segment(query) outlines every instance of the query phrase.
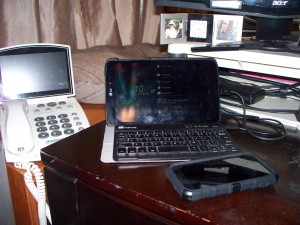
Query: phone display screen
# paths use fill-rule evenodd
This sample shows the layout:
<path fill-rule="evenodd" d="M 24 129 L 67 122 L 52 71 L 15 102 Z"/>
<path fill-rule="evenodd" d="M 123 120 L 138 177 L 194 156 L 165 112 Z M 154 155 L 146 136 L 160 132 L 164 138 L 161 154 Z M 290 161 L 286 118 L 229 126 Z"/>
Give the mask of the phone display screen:
<path fill-rule="evenodd" d="M 68 49 L 61 47 L 46 47 L 39 46 L 25 47 L 14 48 L 0 52 L 0 74 L 1 96 L 1 100 L 4 101 L 12 99 L 25 99 L 60 95 L 71 94 L 73 93 L 72 84 L 72 75 Z"/>
<path fill-rule="evenodd" d="M 241 155 L 243 156 L 230 157 L 202 162 L 195 163 L 191 163 L 186 165 L 178 166 L 173 166 L 173 171 L 177 178 L 182 183 L 185 188 L 192 190 L 197 189 L 229 183 L 237 182 L 250 179 L 254 179 L 272 174 L 270 173 L 272 172 L 255 158 L 251 156 L 247 155 Z"/>

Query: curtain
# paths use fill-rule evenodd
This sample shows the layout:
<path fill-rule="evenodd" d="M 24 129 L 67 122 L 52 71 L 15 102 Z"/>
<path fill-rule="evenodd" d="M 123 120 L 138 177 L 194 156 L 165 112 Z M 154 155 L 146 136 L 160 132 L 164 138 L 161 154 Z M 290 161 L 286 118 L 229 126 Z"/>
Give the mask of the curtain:
<path fill-rule="evenodd" d="M 131 45 L 141 43 L 159 44 L 159 32 L 160 14 L 164 8 L 155 6 L 153 0 L 0 0 L 0 48 L 13 45 L 29 43 L 57 43 L 70 45 L 74 49 L 84 49 L 96 46 L 106 45 L 121 46 Z"/>

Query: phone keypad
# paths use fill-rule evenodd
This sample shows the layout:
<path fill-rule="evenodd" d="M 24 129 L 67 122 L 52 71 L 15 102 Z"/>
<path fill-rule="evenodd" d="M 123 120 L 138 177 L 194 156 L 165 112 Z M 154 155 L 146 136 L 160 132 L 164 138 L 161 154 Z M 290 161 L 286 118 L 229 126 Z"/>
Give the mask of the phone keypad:
<path fill-rule="evenodd" d="M 33 119 L 31 122 L 33 126 L 34 134 L 40 143 L 40 147 L 44 147 L 55 142 L 60 140 L 84 129 L 88 126 L 86 117 L 82 111 L 78 110 L 76 104 L 64 101 L 56 102 L 40 103 L 32 106 L 31 111 L 33 115 Z"/>

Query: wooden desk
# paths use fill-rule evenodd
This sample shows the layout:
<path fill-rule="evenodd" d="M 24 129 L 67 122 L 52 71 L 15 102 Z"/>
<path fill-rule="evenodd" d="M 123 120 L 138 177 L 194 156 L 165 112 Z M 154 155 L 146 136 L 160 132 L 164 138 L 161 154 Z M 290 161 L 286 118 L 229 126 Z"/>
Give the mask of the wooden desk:
<path fill-rule="evenodd" d="M 300 224 L 300 148 L 299 141 L 286 141 L 268 142 L 256 140 L 241 132 L 233 132 L 232 135 L 236 142 L 246 151 L 255 152 L 272 165 L 279 172 L 279 181 L 272 187 L 250 191 L 193 202 L 182 200 L 169 182 L 165 174 L 164 169 L 167 163 L 145 164 L 105 164 L 100 162 L 100 156 L 105 123 L 103 122 L 48 147 L 42 150 L 42 160 L 45 164 L 45 174 L 49 200 L 52 215 L 53 225 L 62 224 L 139 224 L 201 224 L 220 225 L 224 224 L 237 225 L 245 224 L 249 225 L 270 224 L 283 225 Z"/>
<path fill-rule="evenodd" d="M 14 167 L 13 163 L 6 163 L 11 192 L 13 204 L 14 212 L 16 223 L 16 225 L 39 225 L 37 210 L 37 203 L 28 190 L 25 184 L 23 175 L 25 171 L 18 169 Z M 95 124 L 105 119 L 105 105 L 81 104 L 86 114 L 91 125 Z M 45 167 L 42 162 L 35 162 L 41 168 Z"/>

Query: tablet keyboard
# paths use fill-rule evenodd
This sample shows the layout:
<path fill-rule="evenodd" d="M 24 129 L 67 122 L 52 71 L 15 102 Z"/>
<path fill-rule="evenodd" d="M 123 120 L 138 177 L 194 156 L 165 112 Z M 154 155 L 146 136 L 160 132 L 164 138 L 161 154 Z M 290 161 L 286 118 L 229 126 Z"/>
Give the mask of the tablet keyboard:
<path fill-rule="evenodd" d="M 115 131 L 114 160 L 142 159 L 182 159 L 197 158 L 203 154 L 236 152 L 238 149 L 229 136 L 226 130 L 217 126 L 209 126 L 201 127 L 197 126 L 196 128 L 162 129 L 155 129 L 143 130 L 137 129 L 140 131 L 128 130 L 125 131 L 120 129 Z"/>

